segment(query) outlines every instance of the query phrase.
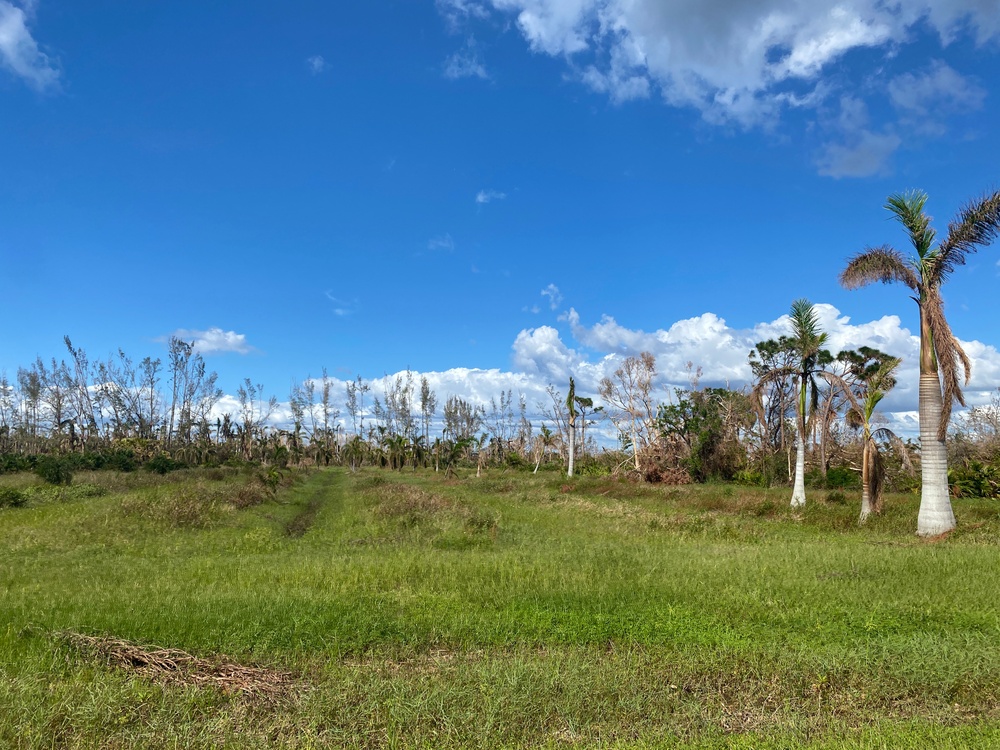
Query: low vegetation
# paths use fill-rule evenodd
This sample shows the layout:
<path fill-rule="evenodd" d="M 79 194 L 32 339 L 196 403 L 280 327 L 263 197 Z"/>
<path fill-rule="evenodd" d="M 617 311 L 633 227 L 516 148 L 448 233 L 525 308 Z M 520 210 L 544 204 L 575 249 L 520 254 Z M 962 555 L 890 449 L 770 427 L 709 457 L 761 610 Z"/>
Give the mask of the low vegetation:
<path fill-rule="evenodd" d="M 0 746 L 13 748 L 632 747 L 772 748 L 995 747 L 1000 741 L 1000 644 L 994 582 L 1000 574 L 1000 509 L 995 500 L 955 498 L 959 528 L 942 539 L 922 540 L 911 533 L 918 500 L 915 494 L 889 494 L 881 514 L 858 526 L 858 491 L 815 489 L 802 510 L 788 507 L 787 490 L 726 484 L 654 485 L 601 476 L 576 477 L 508 470 L 469 466 L 446 478 L 445 472 L 332 469 L 275 473 L 256 468 L 181 469 L 167 472 L 76 471 L 71 486 L 47 484 L 30 472 L 0 475 L 0 497 L 18 497 L 0 510 Z"/>

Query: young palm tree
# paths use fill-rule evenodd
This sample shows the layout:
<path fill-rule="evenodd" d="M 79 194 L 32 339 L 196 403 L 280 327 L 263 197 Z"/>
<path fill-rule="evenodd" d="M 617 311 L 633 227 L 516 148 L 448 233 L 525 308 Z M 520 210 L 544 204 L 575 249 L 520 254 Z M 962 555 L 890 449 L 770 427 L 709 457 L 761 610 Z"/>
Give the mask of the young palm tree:
<path fill-rule="evenodd" d="M 840 276 L 841 284 L 850 290 L 876 282 L 900 282 L 910 289 L 920 311 L 919 418 L 922 487 L 917 534 L 930 537 L 950 531 L 956 526 L 948 490 L 945 436 L 954 400 L 964 405 L 959 370 L 963 373 L 967 385 L 970 375 L 971 363 L 955 338 L 945 317 L 940 289 L 943 282 L 956 266 L 964 264 L 965 256 L 992 242 L 1000 229 L 1000 190 L 969 203 L 949 225 L 947 237 L 935 246 L 936 233 L 930 226 L 930 218 L 924 211 L 927 195 L 919 191 L 890 195 L 885 206 L 905 228 L 917 255 L 909 258 L 888 245 L 868 249 L 852 258 Z"/>
<path fill-rule="evenodd" d="M 878 440 L 889 440 L 895 443 L 903 459 L 904 465 L 909 468 L 908 455 L 900 439 L 888 428 L 872 429 L 872 419 L 877 405 L 895 385 L 895 372 L 901 362 L 900 359 L 862 346 L 852 362 L 853 373 L 857 379 L 857 402 L 848 409 L 846 417 L 849 424 L 862 428 L 862 465 L 861 469 L 862 493 L 859 523 L 864 523 L 872 513 L 880 513 L 882 509 L 882 496 L 885 474 L 885 468 L 879 448 Z"/>

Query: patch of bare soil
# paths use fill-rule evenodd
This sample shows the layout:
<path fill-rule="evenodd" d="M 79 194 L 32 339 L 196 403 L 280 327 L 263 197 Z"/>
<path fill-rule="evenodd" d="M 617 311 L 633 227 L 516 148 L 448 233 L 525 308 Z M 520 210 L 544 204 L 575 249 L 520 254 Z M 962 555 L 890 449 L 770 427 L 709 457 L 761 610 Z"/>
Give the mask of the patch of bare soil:
<path fill-rule="evenodd" d="M 107 636 L 93 636 L 70 631 L 61 631 L 53 634 L 56 640 L 69 647 L 85 658 L 102 662 L 112 667 L 164 684 L 183 686 L 214 687 L 226 694 L 256 699 L 275 700 L 287 696 L 293 687 L 302 687 L 298 680 L 290 673 L 260 667 L 243 665 L 231 662 L 220 656 L 210 659 L 200 658 L 181 650 L 137 644 Z"/>

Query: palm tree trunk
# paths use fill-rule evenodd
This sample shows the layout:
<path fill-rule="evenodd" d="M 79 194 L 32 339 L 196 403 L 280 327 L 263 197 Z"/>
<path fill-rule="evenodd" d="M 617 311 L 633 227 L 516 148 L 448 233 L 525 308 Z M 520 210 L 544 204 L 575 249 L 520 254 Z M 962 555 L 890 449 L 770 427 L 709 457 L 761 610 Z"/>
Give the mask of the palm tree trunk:
<path fill-rule="evenodd" d="M 953 530 L 956 525 L 949 494 L 947 471 L 947 455 L 945 442 L 937 437 L 942 411 L 942 393 L 936 366 L 932 372 L 922 372 L 920 376 L 919 395 L 919 422 L 922 484 L 917 533 L 921 536 L 935 536 Z"/>
<path fill-rule="evenodd" d="M 804 482 L 805 446 L 804 431 L 799 429 L 796 439 L 796 453 L 795 474 L 791 507 L 797 507 L 804 506 L 806 501 Z"/>
<path fill-rule="evenodd" d="M 862 488 L 861 507 L 859 519 L 859 524 L 864 524 L 868 518 L 872 511 L 871 498 L 871 489 L 869 473 L 870 453 L 870 438 L 866 435 L 864 439 L 862 457 L 862 469 L 861 474 Z"/>
<path fill-rule="evenodd" d="M 569 423 L 569 439 L 568 462 L 568 471 L 567 476 L 571 478 L 574 473 L 575 434 L 575 425 L 572 419 Z"/>

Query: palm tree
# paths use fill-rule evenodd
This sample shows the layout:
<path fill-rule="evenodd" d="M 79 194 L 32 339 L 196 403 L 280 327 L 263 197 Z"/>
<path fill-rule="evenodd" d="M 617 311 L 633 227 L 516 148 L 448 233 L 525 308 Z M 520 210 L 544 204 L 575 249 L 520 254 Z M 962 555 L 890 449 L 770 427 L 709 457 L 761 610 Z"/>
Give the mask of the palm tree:
<path fill-rule="evenodd" d="M 850 259 L 840 278 L 841 284 L 850 290 L 876 282 L 904 284 L 912 293 L 920 311 L 919 414 L 922 489 L 917 528 L 918 535 L 934 537 L 956 527 L 948 490 L 945 436 L 954 400 L 964 405 L 959 370 L 963 372 L 966 385 L 971 373 L 971 363 L 954 336 L 945 317 L 940 287 L 949 274 L 965 262 L 965 256 L 992 242 L 1000 229 L 1000 190 L 968 203 L 949 225 L 947 236 L 935 246 L 936 233 L 930 226 L 930 218 L 924 211 L 927 195 L 919 190 L 890 196 L 885 206 L 905 228 L 917 255 L 909 258 L 888 245 L 868 249 Z"/>
<path fill-rule="evenodd" d="M 772 381 L 793 376 L 796 381 L 796 460 L 791 507 L 802 507 L 806 500 L 804 483 L 805 443 L 808 416 L 816 408 L 818 401 L 817 376 L 847 391 L 841 378 L 821 368 L 821 362 L 825 361 L 823 347 L 827 340 L 827 334 L 821 331 L 813 304 L 805 299 L 798 299 L 792 303 L 790 314 L 793 335 L 785 340 L 796 357 L 792 366 L 775 368 L 767 372 L 761 379 L 756 388 L 756 401 L 760 402 L 763 387 Z"/>
<path fill-rule="evenodd" d="M 575 383 L 573 377 L 569 377 L 569 390 L 565 404 L 567 409 L 568 419 L 568 466 L 567 477 L 572 478 L 574 474 L 575 442 L 575 425 L 577 413 L 576 408 Z"/>
<path fill-rule="evenodd" d="M 860 347 L 859 352 L 851 352 L 849 357 L 852 373 L 857 380 L 856 393 L 857 403 L 848 408 L 846 415 L 848 423 L 862 429 L 862 465 L 861 469 L 862 493 L 859 523 L 863 524 L 872 513 L 881 513 L 885 468 L 878 444 L 879 439 L 892 441 L 900 452 L 905 467 L 909 468 L 909 456 L 899 437 L 887 428 L 872 429 L 872 420 L 876 407 L 884 397 L 896 384 L 895 372 L 902 360 L 867 347 Z"/>

